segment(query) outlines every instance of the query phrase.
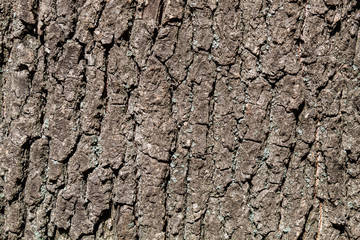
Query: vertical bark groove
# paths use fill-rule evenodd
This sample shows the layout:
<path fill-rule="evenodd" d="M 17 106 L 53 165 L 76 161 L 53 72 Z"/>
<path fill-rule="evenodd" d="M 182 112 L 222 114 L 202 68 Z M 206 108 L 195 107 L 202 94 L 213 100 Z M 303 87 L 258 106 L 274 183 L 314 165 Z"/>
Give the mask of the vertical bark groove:
<path fill-rule="evenodd" d="M 359 239 L 360 128 L 359 119 L 360 102 L 359 69 L 360 65 L 359 4 L 356 0 L 316 0 L 292 2 L 285 1 L 187 0 L 5 0 L 0 3 L 0 107 L 0 239 L 83 239 L 318 239 Z"/>

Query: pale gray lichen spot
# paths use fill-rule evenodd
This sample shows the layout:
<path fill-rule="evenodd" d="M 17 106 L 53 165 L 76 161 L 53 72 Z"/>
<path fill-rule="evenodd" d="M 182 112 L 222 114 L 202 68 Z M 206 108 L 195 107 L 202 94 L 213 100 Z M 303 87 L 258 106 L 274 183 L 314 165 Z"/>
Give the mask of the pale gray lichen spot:
<path fill-rule="evenodd" d="M 102 146 L 98 145 L 94 146 L 93 145 L 93 149 L 92 147 L 94 153 L 98 156 L 102 154 L 103 151 Z"/>
<path fill-rule="evenodd" d="M 249 219 L 252 224 L 254 221 L 254 214 L 252 211 L 249 216 Z"/>
<path fill-rule="evenodd" d="M 290 227 L 286 227 L 288 228 L 283 229 L 283 233 L 289 233 L 291 231 Z"/>
<path fill-rule="evenodd" d="M 133 52 L 129 50 L 126 52 L 126 56 L 130 57 L 133 56 Z"/>
<path fill-rule="evenodd" d="M 45 119 L 43 124 L 44 128 L 48 129 L 49 127 L 49 119 L 47 118 Z"/>
<path fill-rule="evenodd" d="M 42 198 L 43 200 L 48 192 L 47 189 L 45 185 L 42 185 L 40 189 L 41 194 Z"/>
<path fill-rule="evenodd" d="M 303 133 L 301 129 L 299 128 L 298 127 L 297 131 L 300 136 L 304 134 Z"/>
<path fill-rule="evenodd" d="M 215 34 L 213 35 L 214 39 L 212 43 L 212 47 L 215 48 L 219 47 L 220 43 L 220 40 L 217 34 Z"/>
<path fill-rule="evenodd" d="M 270 150 L 267 148 L 265 148 L 263 154 L 263 158 L 264 160 L 269 158 L 270 154 Z"/>
<path fill-rule="evenodd" d="M 257 72 L 261 72 L 262 66 L 260 62 L 258 61 L 256 64 L 256 70 Z"/>

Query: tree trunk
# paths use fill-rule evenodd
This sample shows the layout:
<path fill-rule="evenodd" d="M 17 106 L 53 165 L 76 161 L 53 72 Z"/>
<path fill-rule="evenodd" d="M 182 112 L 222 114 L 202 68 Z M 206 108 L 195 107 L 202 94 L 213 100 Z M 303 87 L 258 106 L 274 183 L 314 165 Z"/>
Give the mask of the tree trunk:
<path fill-rule="evenodd" d="M 360 64 L 360 2 L 353 0 L 266 1 L 230 0 L 2 0 L 0 4 L 0 65 L 1 69 L 0 176 L 0 239 L 84 239 L 138 239 L 142 240 L 191 239 L 358 239 L 360 235 L 360 86 L 358 77 Z"/>

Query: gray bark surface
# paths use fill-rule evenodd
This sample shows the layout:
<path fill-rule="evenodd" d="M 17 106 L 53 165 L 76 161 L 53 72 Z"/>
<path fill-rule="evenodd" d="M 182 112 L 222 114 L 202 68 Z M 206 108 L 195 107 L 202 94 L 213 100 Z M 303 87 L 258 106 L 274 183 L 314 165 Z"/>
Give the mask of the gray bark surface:
<path fill-rule="evenodd" d="M 305 1 L 257 0 L 0 0 L 0 107 L 0 239 L 60 239 L 64 240 L 123 239 L 157 240 L 174 239 L 314 239 L 318 240 L 347 239 L 360 239 L 360 85 L 359 81 L 360 53 L 360 2 L 353 0 L 311 0 Z"/>

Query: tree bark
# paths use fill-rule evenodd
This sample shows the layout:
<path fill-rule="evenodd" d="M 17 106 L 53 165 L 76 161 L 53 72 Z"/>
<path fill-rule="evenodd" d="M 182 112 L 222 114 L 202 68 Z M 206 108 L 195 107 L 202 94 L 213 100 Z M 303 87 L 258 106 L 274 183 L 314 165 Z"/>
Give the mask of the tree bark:
<path fill-rule="evenodd" d="M 266 1 L 234 0 L 2 0 L 0 4 L 0 65 L 1 69 L 0 162 L 0 239 L 84 239 L 190 239 L 360 239 L 360 86 L 359 82 L 360 52 L 359 22 L 360 18 L 360 2 L 353 0 Z"/>

